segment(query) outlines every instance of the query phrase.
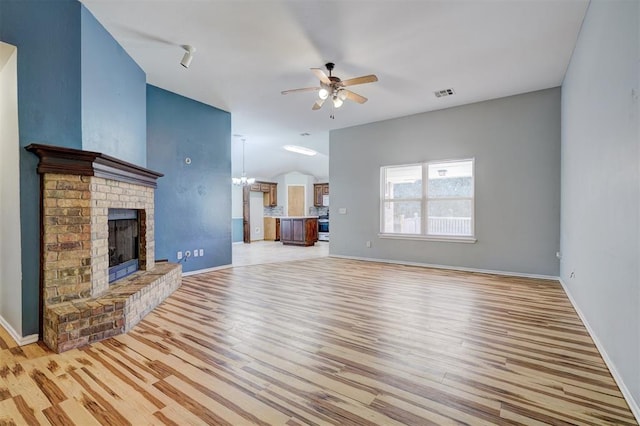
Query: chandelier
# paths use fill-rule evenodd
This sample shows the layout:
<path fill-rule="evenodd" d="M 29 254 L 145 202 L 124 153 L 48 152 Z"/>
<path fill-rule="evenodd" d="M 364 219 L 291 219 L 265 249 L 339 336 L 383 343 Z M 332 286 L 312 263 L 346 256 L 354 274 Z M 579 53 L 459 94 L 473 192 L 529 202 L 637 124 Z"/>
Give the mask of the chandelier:
<path fill-rule="evenodd" d="M 247 178 L 245 170 L 245 143 L 246 139 L 242 138 L 243 147 L 242 158 L 242 173 L 240 178 L 232 178 L 232 181 L 234 185 L 241 186 L 251 185 L 251 184 L 255 183 L 255 178 Z"/>

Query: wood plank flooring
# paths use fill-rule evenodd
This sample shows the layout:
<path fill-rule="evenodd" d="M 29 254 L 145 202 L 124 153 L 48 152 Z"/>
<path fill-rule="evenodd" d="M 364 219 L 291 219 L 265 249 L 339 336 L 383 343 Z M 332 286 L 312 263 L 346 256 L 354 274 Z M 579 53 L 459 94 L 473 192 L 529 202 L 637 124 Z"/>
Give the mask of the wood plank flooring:
<path fill-rule="evenodd" d="M 542 425 L 637 425 L 595 346 L 557 282 L 352 261 L 332 257 L 293 262 L 236 267 L 184 278 L 183 286 L 128 334 L 58 355 L 37 344 L 17 348 L 5 332 L 0 332 L 0 424 L 105 425 L 147 424 L 284 425 L 454 425 Z"/>

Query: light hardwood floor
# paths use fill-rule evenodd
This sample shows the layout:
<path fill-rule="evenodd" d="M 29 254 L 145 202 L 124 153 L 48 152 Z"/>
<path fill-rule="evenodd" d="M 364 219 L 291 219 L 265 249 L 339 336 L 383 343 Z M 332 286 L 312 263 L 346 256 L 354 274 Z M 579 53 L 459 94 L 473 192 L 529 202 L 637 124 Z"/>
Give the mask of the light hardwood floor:
<path fill-rule="evenodd" d="M 183 286 L 128 334 L 59 355 L 51 354 L 38 345 L 14 348 L 5 333 L 0 339 L 0 424 L 172 424 L 278 424 L 282 425 L 323 424 L 358 425 L 428 424 L 621 425 L 637 424 L 594 345 L 558 282 L 497 276 L 327 258 L 236 267 L 184 278 Z"/>

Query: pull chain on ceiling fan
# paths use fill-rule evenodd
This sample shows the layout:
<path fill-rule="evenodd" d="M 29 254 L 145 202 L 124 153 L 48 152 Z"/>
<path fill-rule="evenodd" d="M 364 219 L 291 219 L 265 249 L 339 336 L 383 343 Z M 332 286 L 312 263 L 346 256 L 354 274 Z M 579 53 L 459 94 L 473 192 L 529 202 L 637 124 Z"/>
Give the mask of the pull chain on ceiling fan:
<path fill-rule="evenodd" d="M 321 108 L 326 100 L 331 98 L 333 108 L 340 108 L 345 100 L 349 100 L 362 104 L 366 102 L 367 98 L 347 89 L 345 87 L 361 84 L 369 83 L 378 81 L 378 78 L 372 74 L 345 80 L 342 80 L 332 74 L 335 64 L 330 62 L 325 64 L 325 66 L 329 73 L 328 77 L 321 68 L 311 68 L 312 71 L 320 81 L 320 86 L 287 90 L 280 92 L 284 95 L 291 93 L 298 92 L 317 91 L 319 99 L 313 104 L 312 109 L 317 110 Z M 330 118 L 334 118 L 333 113 Z"/>

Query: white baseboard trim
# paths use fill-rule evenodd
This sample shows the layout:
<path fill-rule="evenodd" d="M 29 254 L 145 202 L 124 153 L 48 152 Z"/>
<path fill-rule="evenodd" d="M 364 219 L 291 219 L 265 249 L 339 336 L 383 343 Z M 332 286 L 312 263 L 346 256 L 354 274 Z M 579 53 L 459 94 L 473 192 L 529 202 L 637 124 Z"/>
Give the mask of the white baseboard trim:
<path fill-rule="evenodd" d="M 25 336 L 18 340 L 17 341 L 18 345 L 21 346 L 38 342 L 39 338 L 39 334 L 33 334 L 31 335 Z"/>
<path fill-rule="evenodd" d="M 185 277 L 204 273 L 211 272 L 218 270 L 225 269 L 232 267 L 232 264 L 228 264 L 226 265 L 225 265 L 209 268 L 192 271 L 182 273 L 182 277 Z"/>
<path fill-rule="evenodd" d="M 510 276 L 539 279 L 552 280 L 559 280 L 559 277 L 546 275 L 521 273 L 515 272 L 493 270 L 473 268 L 453 266 L 433 264 L 417 262 L 401 261 L 396 260 L 349 256 L 343 255 L 329 254 L 329 257 L 341 258 L 355 260 L 395 264 L 431 268 L 451 270 L 467 272 L 471 272 Z"/>
<path fill-rule="evenodd" d="M 34 343 L 38 341 L 38 334 L 34 334 L 22 337 L 18 332 L 17 334 L 16 330 L 0 315 L 0 324 L 10 335 L 19 346 L 23 346 L 29 344 Z"/>
<path fill-rule="evenodd" d="M 640 423 L 640 407 L 634 399 L 632 394 L 627 387 L 624 381 L 616 369 L 615 366 L 604 347 L 591 327 L 587 319 L 576 302 L 564 281 L 560 278 L 558 278 L 573 307 L 582 321 L 610 371 L 616 383 L 620 389 L 633 414 L 638 422 Z"/>

